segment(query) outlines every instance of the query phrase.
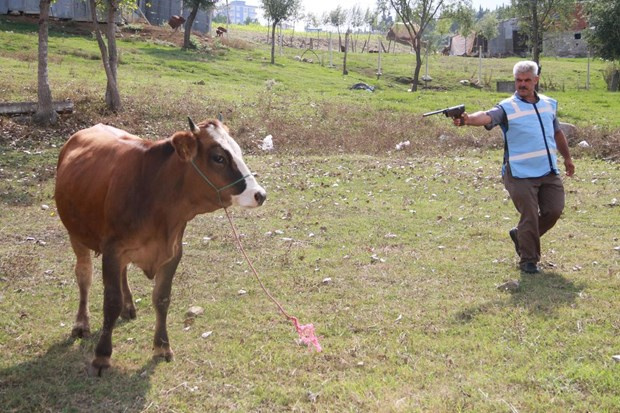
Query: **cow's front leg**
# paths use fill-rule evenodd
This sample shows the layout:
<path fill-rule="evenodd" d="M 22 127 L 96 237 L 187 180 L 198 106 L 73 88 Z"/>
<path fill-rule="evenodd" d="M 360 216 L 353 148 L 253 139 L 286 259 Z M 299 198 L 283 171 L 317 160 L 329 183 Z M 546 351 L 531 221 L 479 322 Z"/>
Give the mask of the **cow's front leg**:
<path fill-rule="evenodd" d="M 168 337 L 166 324 L 167 318 L 167 314 L 170 302 L 170 297 L 172 281 L 182 254 L 180 244 L 177 253 L 174 258 L 162 267 L 157 273 L 155 277 L 155 285 L 152 296 L 152 301 L 156 311 L 156 323 L 153 347 L 153 358 L 163 358 L 167 361 L 173 360 L 173 354 Z"/>
<path fill-rule="evenodd" d="M 91 364 L 90 375 L 101 375 L 102 370 L 110 366 L 110 359 L 112 352 L 112 335 L 115 323 L 121 313 L 122 307 L 122 300 L 121 276 L 122 270 L 118 258 L 113 254 L 103 252 L 102 265 L 104 292 L 104 318 L 101 336 L 95 350 L 95 357 Z"/>
<path fill-rule="evenodd" d="M 121 313 L 121 317 L 125 320 L 130 320 L 136 318 L 136 309 L 133 301 L 133 297 L 128 282 L 127 271 L 127 267 L 125 266 L 122 271 L 121 276 L 122 281 L 123 299 L 123 304 Z"/>

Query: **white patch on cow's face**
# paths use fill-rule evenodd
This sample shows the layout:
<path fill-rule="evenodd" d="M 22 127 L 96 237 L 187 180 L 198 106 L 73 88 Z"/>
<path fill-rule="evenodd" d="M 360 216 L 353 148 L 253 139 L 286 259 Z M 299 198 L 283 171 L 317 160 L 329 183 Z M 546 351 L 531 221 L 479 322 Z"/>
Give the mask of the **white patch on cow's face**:
<path fill-rule="evenodd" d="M 243 160 L 241 150 L 239 146 L 222 127 L 218 127 L 213 124 L 209 124 L 206 129 L 213 138 L 222 148 L 230 153 L 233 161 L 239 171 L 245 177 L 246 188 L 242 193 L 231 197 L 232 205 L 250 208 L 256 207 L 261 205 L 266 197 L 266 192 L 264 188 L 260 186 Z"/>

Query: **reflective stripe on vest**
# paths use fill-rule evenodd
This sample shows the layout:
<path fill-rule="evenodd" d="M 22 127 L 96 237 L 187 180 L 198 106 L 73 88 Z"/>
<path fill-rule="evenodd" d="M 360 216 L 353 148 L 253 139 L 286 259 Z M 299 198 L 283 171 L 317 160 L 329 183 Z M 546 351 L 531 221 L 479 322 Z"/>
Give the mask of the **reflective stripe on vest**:
<path fill-rule="evenodd" d="M 504 135 L 507 153 L 505 155 L 510 166 L 512 176 L 519 178 L 532 178 L 544 176 L 550 173 L 558 174 L 557 161 L 557 149 L 555 141 L 554 120 L 556 115 L 557 101 L 543 95 L 538 95 L 539 101 L 534 104 L 521 100 L 516 94 L 498 104 L 505 110 L 508 121 L 508 128 L 504 129 Z"/>

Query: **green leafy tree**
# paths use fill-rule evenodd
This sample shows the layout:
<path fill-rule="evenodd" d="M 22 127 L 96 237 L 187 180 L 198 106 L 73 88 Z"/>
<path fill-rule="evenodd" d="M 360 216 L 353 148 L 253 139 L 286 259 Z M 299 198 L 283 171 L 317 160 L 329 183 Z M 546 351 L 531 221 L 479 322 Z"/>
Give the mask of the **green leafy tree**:
<path fill-rule="evenodd" d="M 531 48 L 532 60 L 539 64 L 540 58 L 542 40 L 544 33 L 553 29 L 561 29 L 567 26 L 571 22 L 570 19 L 575 10 L 575 0 L 512 0 L 512 5 L 519 20 L 521 29 L 527 36 Z"/>
<path fill-rule="evenodd" d="M 509 4 L 507 5 L 503 5 L 496 8 L 495 12 L 498 20 L 501 21 L 507 20 L 516 17 L 516 13 L 514 8 Z"/>
<path fill-rule="evenodd" d="M 364 15 L 359 4 L 352 7 L 349 14 L 350 16 L 349 24 L 350 28 L 354 33 L 355 40 L 352 42 L 352 52 L 356 52 L 357 48 L 357 43 L 359 38 L 359 34 L 361 30 L 365 23 L 364 19 Z"/>
<path fill-rule="evenodd" d="M 458 4 L 453 14 L 453 18 L 454 22 L 458 24 L 458 32 L 465 40 L 465 54 L 467 54 L 467 39 L 471 33 L 474 28 L 475 24 L 475 12 L 471 4 L 471 0 L 466 0 Z"/>
<path fill-rule="evenodd" d="M 339 38 L 339 50 L 342 50 L 342 44 L 341 27 L 345 25 L 347 21 L 348 17 L 347 15 L 347 11 L 343 9 L 339 4 L 335 9 L 331 10 L 327 15 L 328 19 L 327 23 L 330 24 L 337 29 L 337 31 Z"/>
<path fill-rule="evenodd" d="M 379 14 L 377 10 L 373 11 L 369 8 L 367 8 L 364 15 L 364 22 L 367 26 L 369 30 L 368 31 L 368 36 L 366 42 L 367 47 L 370 51 L 370 45 L 371 35 L 373 31 L 377 30 L 378 26 L 378 18 Z"/>
<path fill-rule="evenodd" d="M 37 110 L 33 117 L 33 121 L 37 124 L 42 126 L 56 124 L 58 116 L 53 107 L 51 89 L 49 84 L 48 69 L 48 44 L 49 22 L 49 13 L 52 0 L 40 0 L 38 52 L 38 103 Z"/>
<path fill-rule="evenodd" d="M 419 84 L 419 75 L 422 64 L 421 49 L 422 51 L 422 38 L 426 29 L 443 7 L 447 5 L 450 0 L 390 0 L 390 3 L 405 26 L 411 39 L 416 58 L 413 80 L 411 91 L 416 92 Z"/>
<path fill-rule="evenodd" d="M 390 14 L 390 5 L 389 0 L 376 0 L 376 11 L 379 16 L 377 30 L 387 31 L 393 24 L 393 20 Z"/>
<path fill-rule="evenodd" d="M 189 49 L 191 46 L 190 40 L 192 28 L 196 17 L 199 10 L 204 10 L 208 13 L 210 13 L 215 9 L 215 5 L 218 0 L 185 0 L 183 3 L 183 7 L 187 9 L 191 10 L 189 15 L 185 24 L 185 29 L 184 38 L 183 49 Z"/>
<path fill-rule="evenodd" d="M 620 16 L 620 0 L 599 0 L 587 3 L 586 11 L 591 28 L 586 34 L 588 42 L 598 56 L 608 60 L 620 60 L 620 32 L 619 28 Z"/>
<path fill-rule="evenodd" d="M 484 15 L 476 24 L 475 30 L 487 40 L 489 45 L 488 54 L 491 55 L 490 44 L 490 40 L 498 36 L 499 32 L 499 28 L 498 27 L 499 23 L 495 13 L 489 12 Z"/>
<path fill-rule="evenodd" d="M 293 15 L 300 4 L 300 0 L 262 0 L 262 3 L 266 19 L 267 17 L 271 24 L 271 64 L 275 64 L 275 34 L 277 25 L 288 18 Z"/>

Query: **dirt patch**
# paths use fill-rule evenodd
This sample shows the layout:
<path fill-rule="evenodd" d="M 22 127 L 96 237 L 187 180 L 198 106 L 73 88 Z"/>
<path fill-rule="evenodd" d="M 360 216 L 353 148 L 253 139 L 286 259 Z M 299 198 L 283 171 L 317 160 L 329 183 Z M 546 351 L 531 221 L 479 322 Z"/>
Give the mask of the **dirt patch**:
<path fill-rule="evenodd" d="M 120 24 L 117 33 L 117 38 L 138 38 L 145 41 L 167 42 L 180 47 L 183 45 L 183 39 L 184 33 L 181 28 L 174 30 L 168 25 L 163 26 L 151 25 L 147 23 Z M 70 20 L 65 20 L 50 18 L 50 32 L 61 32 L 68 35 L 91 36 L 93 29 L 93 24 L 90 22 L 81 22 Z M 6 16 L 7 21 L 15 23 L 38 25 L 38 16 L 34 15 L 21 15 L 19 16 Z M 212 38 L 194 30 L 191 35 L 198 38 L 203 42 L 211 42 Z"/>
<path fill-rule="evenodd" d="M 175 31 L 167 24 L 161 26 L 149 24 L 145 21 L 135 23 L 119 25 L 118 38 L 139 38 L 146 41 L 165 42 L 181 47 L 183 43 L 184 32 L 182 26 Z M 344 35 L 321 33 L 296 32 L 289 34 L 284 34 L 283 41 L 283 46 L 305 50 L 327 51 L 330 47 L 330 41 L 332 50 L 336 51 L 343 46 L 345 39 Z M 221 39 L 225 43 L 234 39 L 256 44 L 271 44 L 271 38 L 268 27 L 264 27 L 262 31 L 252 31 L 242 30 L 236 31 L 233 26 Z M 90 36 L 93 31 L 92 22 L 79 22 L 71 20 L 63 20 L 50 18 L 50 30 L 73 35 Z M 366 35 L 352 35 L 350 41 L 350 50 L 357 52 L 366 52 L 370 49 L 377 53 L 379 45 L 377 41 L 369 39 Z M 388 50 L 392 53 L 407 53 L 412 51 L 410 47 L 388 41 L 384 38 L 382 42 L 384 51 Z M 6 20 L 11 22 L 38 25 L 38 15 L 21 15 L 19 16 L 5 16 Z M 219 38 L 197 31 L 192 31 L 192 36 L 200 40 L 204 44 L 212 43 Z"/>

